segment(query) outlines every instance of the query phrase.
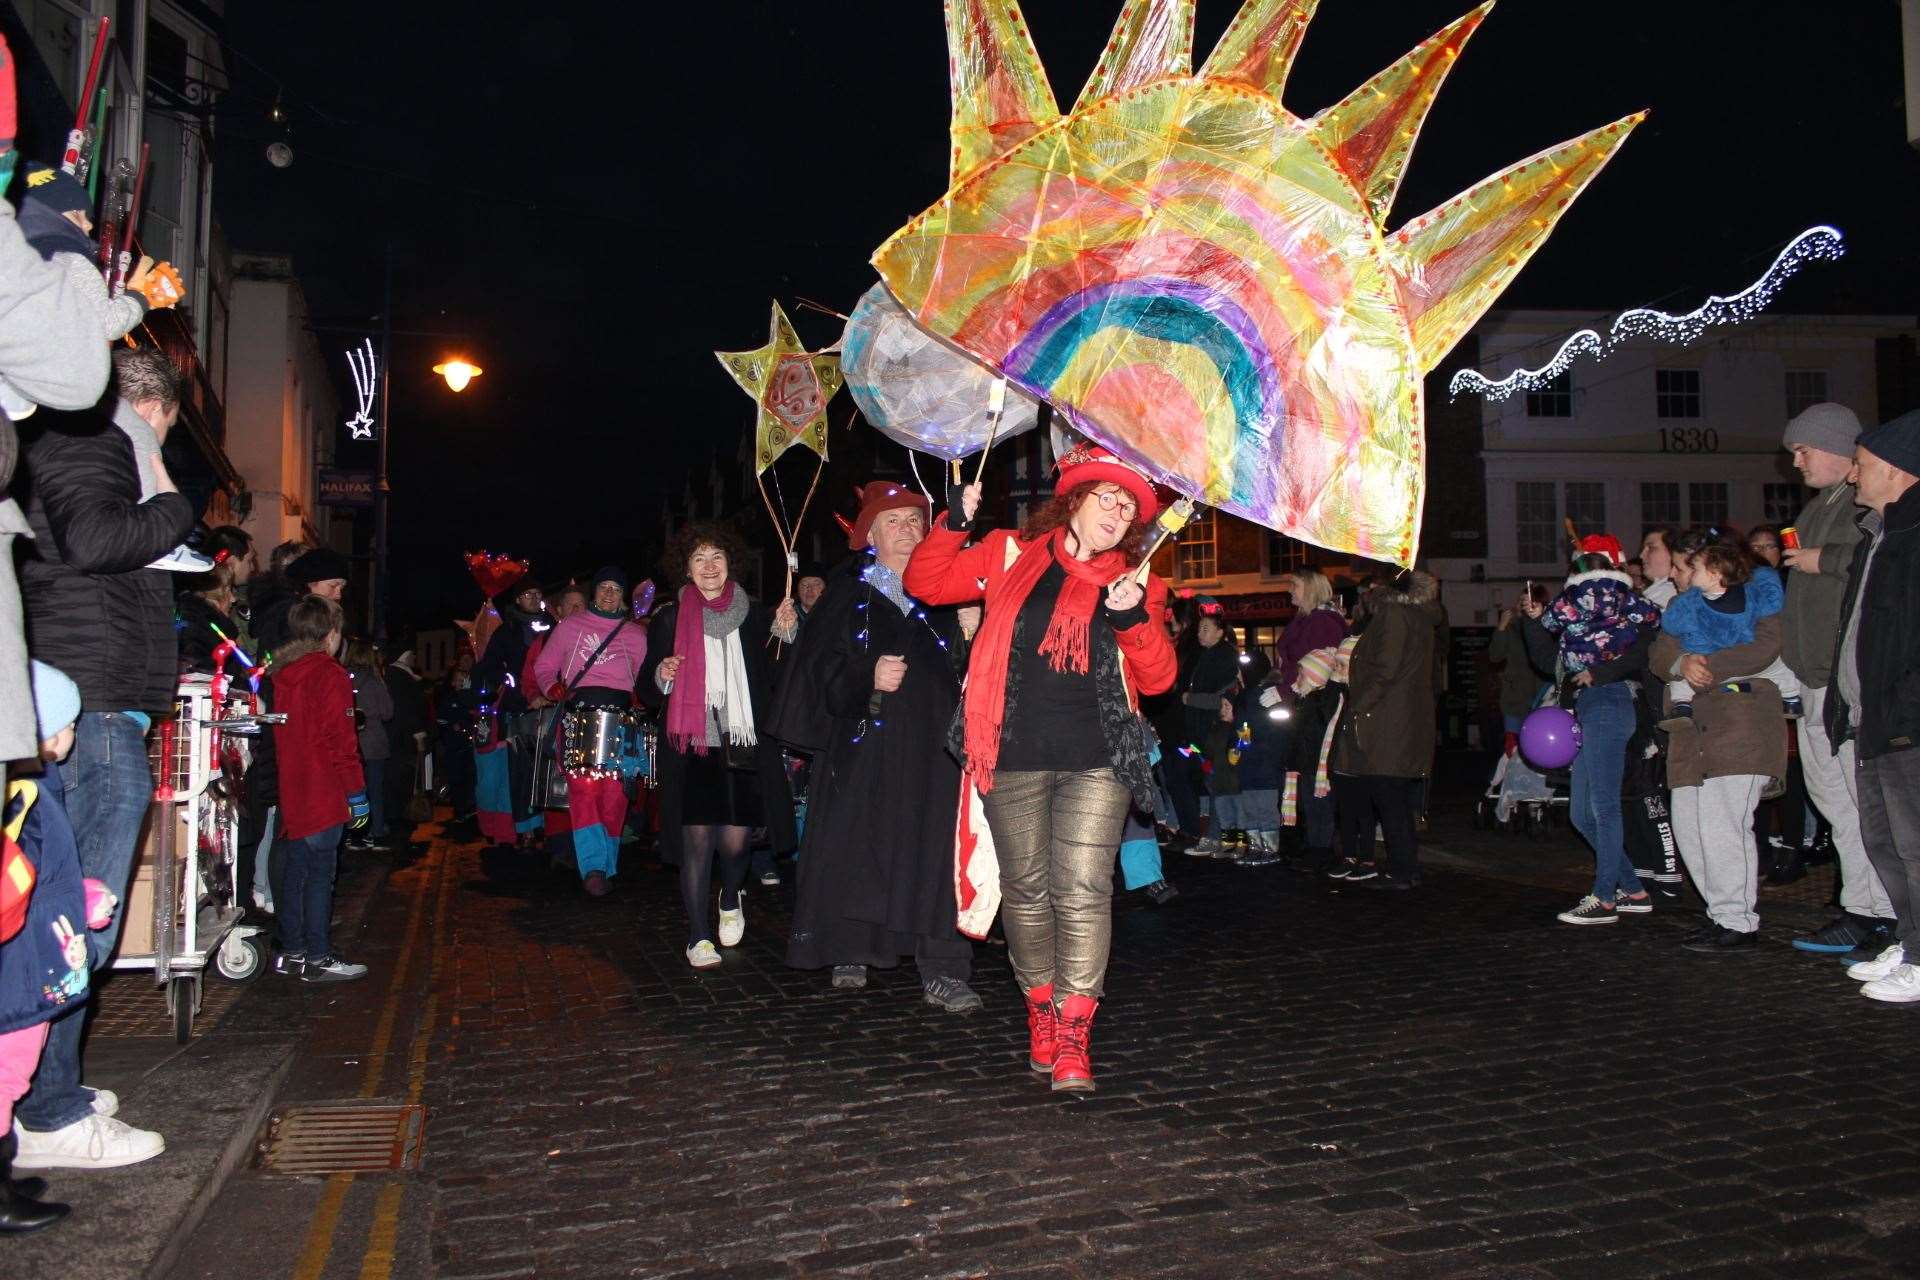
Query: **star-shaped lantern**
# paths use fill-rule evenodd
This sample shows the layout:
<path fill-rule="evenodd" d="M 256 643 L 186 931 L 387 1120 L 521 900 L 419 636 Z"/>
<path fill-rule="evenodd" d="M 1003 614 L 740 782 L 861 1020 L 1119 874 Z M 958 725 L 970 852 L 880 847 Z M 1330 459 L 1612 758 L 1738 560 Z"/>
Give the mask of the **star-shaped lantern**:
<path fill-rule="evenodd" d="M 827 405 L 843 383 L 837 352 L 808 352 L 801 344 L 782 306 L 776 301 L 772 304 L 767 345 L 749 352 L 715 352 L 721 364 L 758 405 L 754 458 L 756 473 L 765 471 L 790 445 L 803 444 L 824 459 L 827 455 Z"/>

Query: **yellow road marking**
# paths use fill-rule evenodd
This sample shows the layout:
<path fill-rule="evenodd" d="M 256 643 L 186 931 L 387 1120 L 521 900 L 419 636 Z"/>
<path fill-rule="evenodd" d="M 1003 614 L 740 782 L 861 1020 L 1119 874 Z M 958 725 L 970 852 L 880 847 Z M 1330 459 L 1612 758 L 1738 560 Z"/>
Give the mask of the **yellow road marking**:
<path fill-rule="evenodd" d="M 399 1214 L 404 1191 L 404 1183 L 395 1181 L 383 1187 L 378 1196 L 360 1272 L 360 1280 L 387 1280 L 392 1272 Z"/>
<path fill-rule="evenodd" d="M 429 893 L 428 888 L 433 875 L 429 872 L 423 875 L 411 905 L 402 947 L 395 964 L 368 1057 L 360 1091 L 362 1098 L 371 1098 L 377 1094 L 384 1075 L 387 1054 L 390 1048 L 400 1005 L 399 995 L 405 982 L 419 934 L 422 915 Z M 440 861 L 445 861 L 444 849 Z"/>
<path fill-rule="evenodd" d="M 398 1014 L 401 993 L 419 939 L 421 919 L 433 883 L 438 880 L 442 916 L 446 899 L 448 851 L 441 845 L 438 860 L 427 864 L 414 894 L 401 950 L 397 957 L 363 1074 L 360 1097 L 371 1098 L 379 1092 Z M 323 1280 L 346 1197 L 355 1179 L 355 1174 L 332 1174 L 311 1221 L 290 1280 Z M 362 1266 L 363 1280 L 378 1280 L 391 1274 L 393 1246 L 404 1183 L 395 1182 L 383 1188 L 376 1202 L 374 1220 Z M 436 939 L 445 932 L 436 922 Z M 423 1060 L 424 1048 L 415 1051 Z"/>
<path fill-rule="evenodd" d="M 449 900 L 453 879 L 448 868 L 452 853 L 443 848 L 434 872 L 438 881 L 435 906 L 433 934 L 429 952 L 427 982 L 428 998 L 420 1014 L 409 1054 L 408 1104 L 418 1104 L 424 1092 L 428 1053 L 436 1021 L 438 998 L 437 987 L 443 961 L 449 917 Z M 360 1280 L 390 1280 L 394 1261 L 394 1248 L 405 1183 L 395 1182 L 383 1188 L 376 1202 L 360 1273 Z M 417 911 L 409 929 L 419 922 Z M 422 892 L 419 901 L 423 903 L 427 895 Z"/>
<path fill-rule="evenodd" d="M 353 1174 L 336 1174 L 329 1177 L 325 1191 L 312 1219 L 291 1280 L 322 1280 L 347 1192 L 354 1181 Z"/>

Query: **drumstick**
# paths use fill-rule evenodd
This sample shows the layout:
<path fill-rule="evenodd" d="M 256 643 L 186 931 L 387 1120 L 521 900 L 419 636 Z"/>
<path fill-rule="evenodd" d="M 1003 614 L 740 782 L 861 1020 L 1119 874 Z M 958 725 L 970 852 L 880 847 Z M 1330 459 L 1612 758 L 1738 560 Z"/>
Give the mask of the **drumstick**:
<path fill-rule="evenodd" d="M 1160 514 L 1156 522 L 1156 537 L 1132 576 L 1136 583 L 1144 586 L 1151 571 L 1151 559 L 1168 539 L 1186 526 L 1195 513 L 1197 504 L 1192 498 L 1182 497 Z"/>

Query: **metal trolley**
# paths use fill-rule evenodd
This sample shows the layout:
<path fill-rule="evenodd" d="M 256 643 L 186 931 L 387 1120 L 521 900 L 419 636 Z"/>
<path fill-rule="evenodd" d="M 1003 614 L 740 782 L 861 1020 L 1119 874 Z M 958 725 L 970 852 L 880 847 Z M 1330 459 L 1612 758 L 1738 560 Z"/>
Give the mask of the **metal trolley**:
<path fill-rule="evenodd" d="M 155 786 L 134 878 L 123 908 L 126 922 L 114 969 L 149 969 L 166 992 L 177 1043 L 187 1043 L 201 1002 L 201 981 L 207 965 L 228 981 L 248 982 L 264 971 L 265 957 L 259 927 L 240 924 L 250 887 L 236 884 L 243 778 L 250 756 L 246 739 L 282 717 L 262 715 L 252 694 L 231 690 L 224 673 L 182 675 L 172 716 L 157 723 L 148 743 Z"/>

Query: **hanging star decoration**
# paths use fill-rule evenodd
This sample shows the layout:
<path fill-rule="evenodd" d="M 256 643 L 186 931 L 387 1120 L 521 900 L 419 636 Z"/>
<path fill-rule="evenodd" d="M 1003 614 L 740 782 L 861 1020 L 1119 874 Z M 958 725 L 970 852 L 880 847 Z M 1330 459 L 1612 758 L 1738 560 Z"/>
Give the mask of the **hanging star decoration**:
<path fill-rule="evenodd" d="M 376 358 L 372 343 L 368 338 L 363 350 L 350 350 L 346 353 L 358 397 L 358 409 L 355 415 L 345 424 L 353 440 L 371 439 L 375 427 L 371 409 L 377 385 L 376 374 Z"/>
<path fill-rule="evenodd" d="M 758 406 L 755 440 L 755 473 L 764 472 L 787 448 L 800 443 L 824 459 L 827 455 L 827 406 L 842 384 L 839 356 L 836 352 L 809 352 L 802 345 L 778 300 L 772 304 L 767 345 L 752 351 L 715 353 L 721 364 Z"/>
<path fill-rule="evenodd" d="M 1440 87 L 1491 5 L 1471 10 L 1318 115 L 1302 119 L 1282 104 L 1282 90 L 1318 0 L 1249 0 L 1197 71 L 1193 45 L 1194 0 L 1127 0 L 1090 80 L 1070 109 L 1061 110 L 1015 0 L 947 0 L 951 104 L 949 192 L 878 248 L 872 260 L 889 292 L 921 328 L 959 348 L 1184 495 L 1327 548 L 1411 564 L 1417 550 L 1427 468 L 1422 379 L 1492 304 L 1642 117 L 1632 114 L 1506 168 L 1396 230 L 1386 224 L 1422 125 Z"/>

